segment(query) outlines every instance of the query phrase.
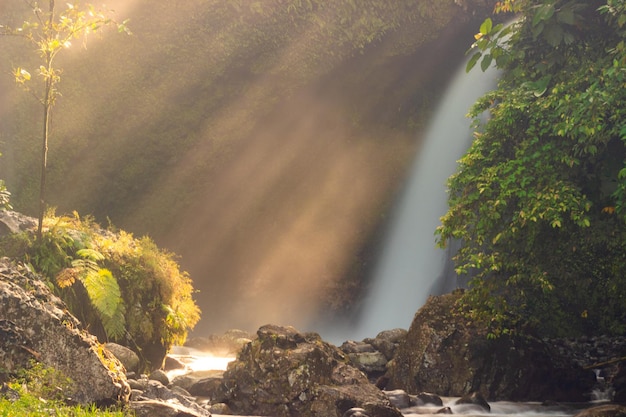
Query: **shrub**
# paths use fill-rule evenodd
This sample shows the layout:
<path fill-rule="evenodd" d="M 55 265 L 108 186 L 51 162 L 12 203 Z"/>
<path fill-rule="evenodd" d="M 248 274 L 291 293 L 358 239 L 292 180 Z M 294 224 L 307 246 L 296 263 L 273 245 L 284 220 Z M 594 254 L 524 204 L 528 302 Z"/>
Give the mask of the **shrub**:
<path fill-rule="evenodd" d="M 72 217 L 47 215 L 45 222 L 45 230 L 40 240 L 30 233 L 7 236 L 0 243 L 0 254 L 22 260 L 44 276 L 50 288 L 65 301 L 69 309 L 101 342 L 112 341 L 129 346 L 137 352 L 146 368 L 158 368 L 168 350 L 173 344 L 183 344 L 188 332 L 199 321 L 200 311 L 192 298 L 193 288 L 191 280 L 187 273 L 180 270 L 173 254 L 160 249 L 149 237 L 135 238 L 132 234 L 122 231 L 115 232 L 103 229 L 89 217 L 81 218 L 75 213 Z"/>

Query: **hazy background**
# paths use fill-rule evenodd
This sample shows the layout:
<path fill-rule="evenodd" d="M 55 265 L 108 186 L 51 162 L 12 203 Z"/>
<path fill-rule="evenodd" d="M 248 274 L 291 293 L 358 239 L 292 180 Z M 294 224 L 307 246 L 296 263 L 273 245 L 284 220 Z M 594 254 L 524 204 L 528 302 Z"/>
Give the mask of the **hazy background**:
<path fill-rule="evenodd" d="M 289 324 L 308 330 L 320 311 L 333 318 L 358 311 L 392 206 L 420 143 L 421 134 L 447 81 L 459 65 L 478 25 L 488 11 L 480 0 L 465 2 L 466 9 L 454 1 L 368 0 L 357 6 L 352 1 L 244 0 L 183 0 L 161 3 L 144 0 L 107 2 L 121 20 L 130 18 L 131 37 L 109 31 L 88 40 L 86 50 L 78 42 L 57 62 L 63 69 L 60 98 L 54 108 L 50 146 L 49 202 L 60 214 L 75 210 L 139 235 L 149 234 L 158 244 L 180 255 L 180 264 L 193 278 L 203 317 L 195 332 L 201 334 L 237 327 L 252 330 L 265 323 Z M 35 55 L 21 39 L 0 37 L 0 153 L 0 178 L 5 179 L 16 209 L 34 216 L 38 191 L 41 111 L 31 96 L 15 87 L 10 71 L 16 66 L 35 69 Z M 30 15 L 22 2 L 1 2 L 0 21 L 19 22 Z"/>

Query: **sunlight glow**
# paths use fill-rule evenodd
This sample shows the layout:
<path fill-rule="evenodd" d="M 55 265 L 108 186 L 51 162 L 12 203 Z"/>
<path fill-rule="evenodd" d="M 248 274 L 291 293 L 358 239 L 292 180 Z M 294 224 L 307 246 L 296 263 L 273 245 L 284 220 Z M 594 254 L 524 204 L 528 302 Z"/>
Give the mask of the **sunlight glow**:
<path fill-rule="evenodd" d="M 205 356 L 199 356 L 192 360 L 188 365 L 191 370 L 195 372 L 199 371 L 216 370 L 226 370 L 229 363 L 235 360 L 235 357 L 224 357 L 218 356 L 209 355 Z"/>

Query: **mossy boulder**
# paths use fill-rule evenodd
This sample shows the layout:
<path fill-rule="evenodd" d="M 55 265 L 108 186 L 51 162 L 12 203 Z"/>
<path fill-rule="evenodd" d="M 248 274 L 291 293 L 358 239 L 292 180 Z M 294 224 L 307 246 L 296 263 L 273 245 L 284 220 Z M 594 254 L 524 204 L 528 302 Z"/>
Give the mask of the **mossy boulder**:
<path fill-rule="evenodd" d="M 389 401 L 381 391 L 368 381 L 364 374 L 351 365 L 346 355 L 338 348 L 321 340 L 320 336 L 314 333 L 301 333 L 292 327 L 265 325 L 257 331 L 258 338 L 245 346 L 238 355 L 237 360 L 230 364 L 222 379 L 225 401 L 235 414 L 247 414 L 281 416 L 323 417 L 342 416 L 349 408 L 360 407 L 367 410 L 369 414 L 381 417 L 400 417 L 401 413 L 391 405 Z"/>
<path fill-rule="evenodd" d="M 0 381 L 8 379 L 22 370 L 30 367 L 35 363 L 40 363 L 58 371 L 73 381 L 64 394 L 79 404 L 117 405 L 128 402 L 130 391 L 122 364 L 91 335 L 84 330 L 81 324 L 67 309 L 64 303 L 49 291 L 42 278 L 31 272 L 29 268 L 12 263 L 6 258 L 0 258 Z"/>
<path fill-rule="evenodd" d="M 389 367 L 389 389 L 399 388 L 411 392 L 434 392 L 444 396 L 461 396 L 474 392 L 481 393 L 487 400 L 538 401 L 550 400 L 561 401 L 586 401 L 595 381 L 595 375 L 564 358 L 549 344 L 530 335 L 508 335 L 493 339 L 488 338 L 486 326 L 468 321 L 464 315 L 458 313 L 456 303 L 461 294 L 457 292 L 435 297 L 430 297 L 427 302 L 416 314 L 404 342 L 400 344 L 397 354 Z"/>

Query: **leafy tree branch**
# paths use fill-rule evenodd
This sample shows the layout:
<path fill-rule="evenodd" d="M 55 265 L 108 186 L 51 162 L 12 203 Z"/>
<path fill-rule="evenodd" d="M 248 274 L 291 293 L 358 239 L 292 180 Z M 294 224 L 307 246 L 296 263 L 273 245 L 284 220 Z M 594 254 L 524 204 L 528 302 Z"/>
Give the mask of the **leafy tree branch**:
<path fill-rule="evenodd" d="M 0 25 L 0 35 L 18 36 L 27 40 L 32 48 L 37 52 L 40 60 L 40 65 L 36 72 L 40 77 L 43 84 L 41 92 L 37 93 L 30 85 L 32 71 L 22 67 L 14 68 L 13 73 L 16 83 L 35 96 L 43 108 L 40 188 L 39 197 L 38 235 L 41 239 L 43 220 L 46 209 L 46 180 L 51 111 L 56 99 L 60 95 L 56 85 L 61 81 L 61 69 L 55 66 L 55 59 L 60 52 L 70 47 L 73 41 L 81 39 L 85 41 L 87 35 L 98 31 L 102 28 L 109 25 L 116 25 L 119 31 L 127 31 L 126 22 L 117 23 L 110 17 L 111 13 L 97 10 L 91 5 L 82 6 L 79 2 L 65 3 L 65 9 L 59 9 L 54 0 L 49 0 L 45 10 L 40 7 L 38 2 L 24 1 L 32 11 L 32 18 L 23 22 L 21 26 Z"/>

